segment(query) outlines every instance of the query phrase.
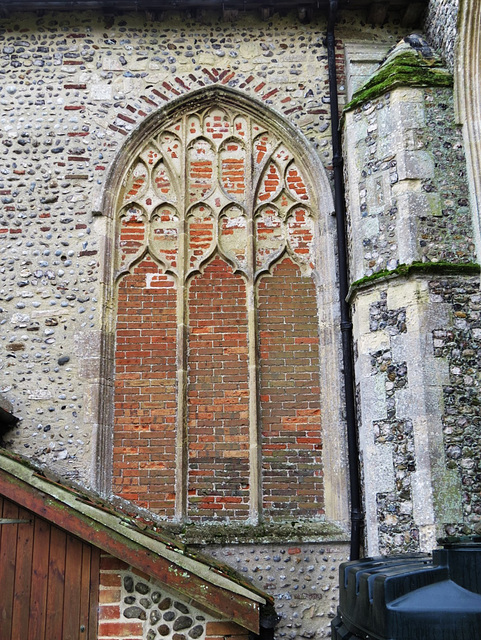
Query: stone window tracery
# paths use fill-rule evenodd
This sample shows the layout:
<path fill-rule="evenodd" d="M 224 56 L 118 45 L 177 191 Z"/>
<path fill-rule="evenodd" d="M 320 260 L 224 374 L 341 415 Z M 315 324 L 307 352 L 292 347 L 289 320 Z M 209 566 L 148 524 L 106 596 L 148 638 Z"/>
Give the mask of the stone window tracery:
<path fill-rule="evenodd" d="M 319 384 L 319 334 L 317 306 L 319 259 L 316 193 L 303 164 L 280 134 L 243 109 L 215 105 L 187 110 L 171 120 L 140 148 L 126 171 L 117 202 L 115 268 L 117 308 L 115 364 L 115 418 L 113 456 L 113 491 L 174 519 L 208 520 L 212 519 L 257 521 L 263 518 L 317 517 L 323 513 Z"/>

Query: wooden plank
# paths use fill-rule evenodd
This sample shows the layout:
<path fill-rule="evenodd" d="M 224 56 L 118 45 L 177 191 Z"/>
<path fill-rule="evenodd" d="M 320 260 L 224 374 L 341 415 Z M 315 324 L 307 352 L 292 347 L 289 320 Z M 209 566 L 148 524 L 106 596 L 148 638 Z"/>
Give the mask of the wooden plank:
<path fill-rule="evenodd" d="M 7 640 L 12 637 L 12 620 L 14 596 L 15 578 L 15 571 L 18 524 L 7 524 L 0 526 L 0 594 L 0 638 Z M 3 518 L 18 519 L 18 507 L 5 500 L 3 508 Z"/>
<path fill-rule="evenodd" d="M 49 560 L 50 534 L 50 525 L 41 518 L 36 518 L 34 525 L 34 532 L 32 562 L 32 571 L 30 605 L 30 620 L 28 636 L 28 640 L 45 640 L 45 626 L 47 595 Z"/>
<path fill-rule="evenodd" d="M 95 598 L 95 594 L 90 595 L 90 580 L 92 557 L 92 551 L 96 549 L 87 544 L 82 544 L 82 551 L 81 573 L 80 588 L 80 614 L 79 618 L 80 628 L 85 630 L 85 637 L 88 637 L 90 608 L 90 597 Z"/>
<path fill-rule="evenodd" d="M 81 572 L 79 591 L 80 608 L 79 615 L 79 623 L 81 628 L 88 630 L 89 602 L 90 579 L 91 551 L 92 547 L 87 544 L 83 544 L 82 547 Z"/>
<path fill-rule="evenodd" d="M 98 634 L 98 610 L 99 594 L 100 572 L 100 559 L 101 551 L 96 547 L 92 545 L 91 550 L 90 583 L 89 594 L 89 610 L 88 619 L 89 623 L 88 632 L 86 635 L 87 640 L 97 640 Z"/>
<path fill-rule="evenodd" d="M 19 508 L 18 517 L 21 519 L 31 519 L 30 524 L 18 524 L 16 569 L 14 596 L 14 602 L 12 620 L 12 628 L 16 637 L 21 638 L 27 638 L 28 634 L 29 620 L 29 616 L 24 613 L 30 609 L 30 597 L 32 566 L 33 540 L 34 526 L 34 515 L 30 512 Z"/>
<path fill-rule="evenodd" d="M 82 539 L 87 541 L 166 584 L 175 591 L 193 600 L 211 612 L 228 618 L 255 633 L 259 633 L 259 604 L 246 597 L 212 584 L 192 572 L 182 568 L 177 568 L 176 564 L 130 540 L 128 534 L 124 535 L 98 523 L 93 528 L 91 519 L 65 504 L 46 497 L 45 493 L 5 473 L 0 475 L 0 493 L 68 531 Z M 40 636 L 34 640 L 44 640 Z"/>
<path fill-rule="evenodd" d="M 78 640 L 79 636 L 80 622 L 80 592 L 82 561 L 82 542 L 69 534 L 67 538 L 65 573 L 65 597 L 64 602 L 63 633 L 62 640 Z"/>
<path fill-rule="evenodd" d="M 65 574 L 66 552 L 66 533 L 56 527 L 51 527 L 49 562 L 48 586 L 46 619 L 46 631 L 45 633 L 47 640 L 51 638 L 62 638 L 64 602 Z"/>

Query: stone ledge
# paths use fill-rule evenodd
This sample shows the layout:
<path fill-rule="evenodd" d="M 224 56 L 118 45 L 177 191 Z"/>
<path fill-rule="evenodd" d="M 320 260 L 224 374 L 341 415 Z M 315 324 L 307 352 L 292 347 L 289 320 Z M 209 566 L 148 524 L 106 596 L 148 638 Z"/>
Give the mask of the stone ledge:
<path fill-rule="evenodd" d="M 220 523 L 188 524 L 178 525 L 163 523 L 163 527 L 173 533 L 185 544 L 236 544 L 259 543 L 285 543 L 320 542 L 324 543 L 349 542 L 349 535 L 339 524 L 327 521 L 305 522 L 296 521 L 294 522 L 273 523 L 254 525 L 239 523 Z"/>
<path fill-rule="evenodd" d="M 371 287 L 379 282 L 383 283 L 392 279 L 402 277 L 407 278 L 411 276 L 433 275 L 434 276 L 454 276 L 459 275 L 468 277 L 477 275 L 481 273 L 481 265 L 474 263 L 464 263 L 430 262 L 415 262 L 411 264 L 405 264 L 399 265 L 395 270 L 383 270 L 355 281 L 350 286 L 346 299 L 349 303 L 357 292 Z"/>
<path fill-rule="evenodd" d="M 398 87 L 404 86 L 409 87 L 452 87 L 453 83 L 452 74 L 440 66 L 440 61 L 435 57 L 426 59 L 420 49 L 410 48 L 409 44 L 403 43 L 398 45 L 386 60 L 364 85 L 355 92 L 351 100 L 344 108 L 344 114 Z"/>

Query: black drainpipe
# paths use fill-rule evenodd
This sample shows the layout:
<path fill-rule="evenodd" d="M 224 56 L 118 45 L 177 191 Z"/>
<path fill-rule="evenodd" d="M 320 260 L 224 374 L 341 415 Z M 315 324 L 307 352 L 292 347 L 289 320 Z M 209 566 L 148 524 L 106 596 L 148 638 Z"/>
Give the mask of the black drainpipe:
<path fill-rule="evenodd" d="M 343 162 L 339 124 L 335 43 L 335 27 L 338 5 L 338 0 L 330 0 L 330 7 L 327 34 L 328 66 L 329 76 L 330 104 L 333 158 L 335 214 L 336 214 L 339 279 L 343 364 L 349 469 L 351 510 L 351 536 L 350 559 L 355 560 L 360 558 L 361 532 L 363 520 L 359 474 L 359 455 L 356 420 L 352 347 L 352 325 L 347 297 L 349 288 L 348 275 L 345 220 L 346 216 L 343 170 Z"/>

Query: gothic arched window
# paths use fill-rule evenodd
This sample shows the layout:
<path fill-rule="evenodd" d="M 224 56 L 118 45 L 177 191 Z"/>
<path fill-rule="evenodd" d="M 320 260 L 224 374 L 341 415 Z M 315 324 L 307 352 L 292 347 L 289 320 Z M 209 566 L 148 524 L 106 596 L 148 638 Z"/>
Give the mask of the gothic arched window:
<path fill-rule="evenodd" d="M 319 197 L 298 146 L 277 127 L 235 101 L 190 101 L 164 119 L 135 150 L 123 176 L 115 208 L 115 383 L 112 480 L 114 493 L 134 501 L 170 519 L 248 521 L 317 518 L 324 513 L 321 419 L 319 312 L 321 257 L 319 241 Z"/>

